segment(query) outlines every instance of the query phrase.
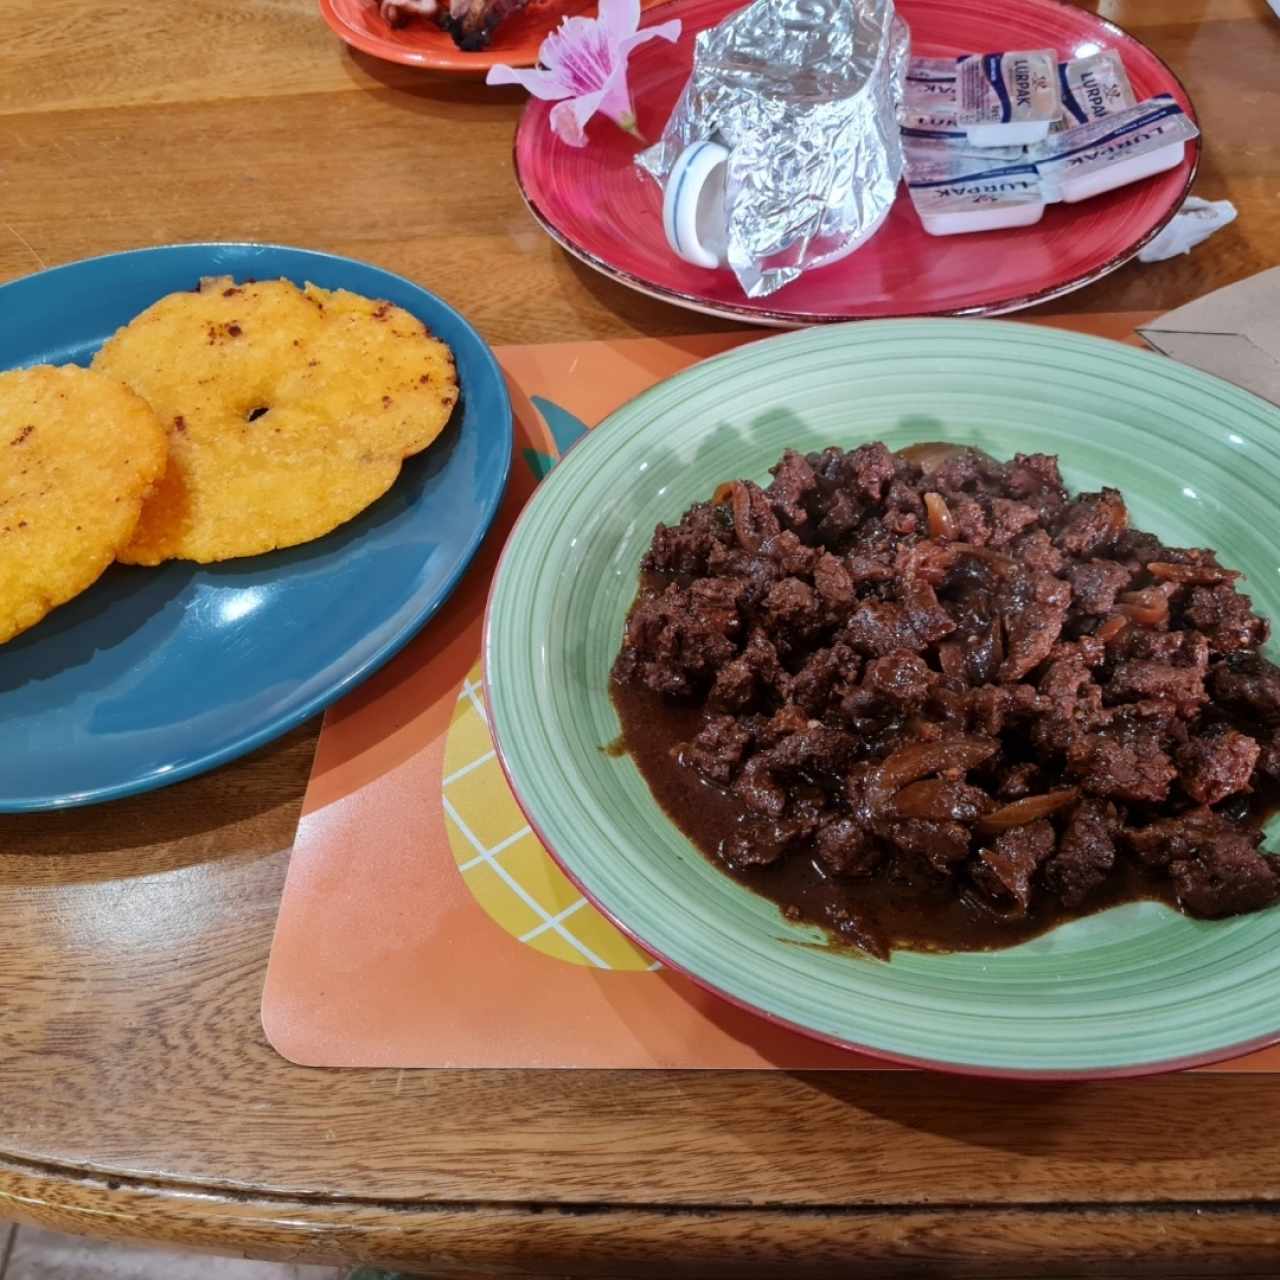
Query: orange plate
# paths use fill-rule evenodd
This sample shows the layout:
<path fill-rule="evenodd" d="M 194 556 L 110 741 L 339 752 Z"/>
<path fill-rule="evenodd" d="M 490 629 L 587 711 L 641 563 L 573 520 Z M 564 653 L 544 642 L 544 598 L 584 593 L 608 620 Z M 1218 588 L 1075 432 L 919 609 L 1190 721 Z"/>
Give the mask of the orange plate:
<path fill-rule="evenodd" d="M 595 0 L 531 0 L 527 7 L 498 26 L 488 48 L 475 52 L 460 51 L 450 35 L 428 18 L 411 18 L 404 27 L 392 28 L 380 15 L 377 0 L 320 0 L 320 12 L 331 29 L 350 46 L 384 60 L 450 73 L 482 73 L 498 63 L 518 67 L 535 65 L 542 41 L 565 17 L 595 12 Z"/>

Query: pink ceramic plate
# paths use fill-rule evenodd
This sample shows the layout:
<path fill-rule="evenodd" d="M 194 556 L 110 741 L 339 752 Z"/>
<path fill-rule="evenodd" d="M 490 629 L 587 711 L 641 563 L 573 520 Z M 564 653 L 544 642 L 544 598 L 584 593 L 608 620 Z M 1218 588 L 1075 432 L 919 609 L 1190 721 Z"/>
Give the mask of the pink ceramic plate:
<path fill-rule="evenodd" d="M 632 163 L 639 144 L 604 120 L 592 122 L 589 146 L 578 150 L 561 143 L 548 129 L 549 103 L 532 100 L 523 113 L 516 136 L 515 166 L 522 193 L 533 215 L 561 246 L 604 274 L 645 293 L 725 318 L 770 325 L 796 325 L 874 317 L 1005 313 L 1054 298 L 1092 282 L 1128 261 L 1174 214 L 1191 185 L 1200 151 L 1192 142 L 1179 168 L 1078 205 L 1052 204 L 1036 226 L 941 238 L 926 235 L 904 191 L 875 239 L 841 262 L 808 274 L 765 299 L 748 300 L 728 270 L 709 271 L 683 263 L 668 249 L 661 227 L 660 188 Z M 927 56 L 1053 46 L 1062 58 L 1112 48 L 1121 54 L 1138 100 L 1168 92 L 1195 118 L 1187 93 L 1171 69 L 1142 43 L 1105 20 L 1058 0 L 899 0 L 898 9 L 911 28 L 913 52 Z M 677 47 L 656 40 L 641 47 L 631 60 L 631 81 L 641 129 L 650 139 L 658 137 L 689 74 L 695 35 L 742 5 L 742 0 L 675 0 L 648 11 L 646 25 L 679 17 L 685 26 Z"/>

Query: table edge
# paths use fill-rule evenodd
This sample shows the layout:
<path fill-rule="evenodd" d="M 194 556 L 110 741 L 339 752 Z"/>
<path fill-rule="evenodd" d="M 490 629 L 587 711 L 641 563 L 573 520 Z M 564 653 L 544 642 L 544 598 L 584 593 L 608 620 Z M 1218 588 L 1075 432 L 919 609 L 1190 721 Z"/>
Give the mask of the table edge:
<path fill-rule="evenodd" d="M 864 1274 L 887 1277 L 932 1261 L 962 1258 L 1039 1274 L 1044 1267 L 1139 1259 L 1144 1273 L 1193 1254 L 1213 1274 L 1280 1257 L 1280 1201 L 1133 1201 L 1104 1204 L 1075 1203 L 804 1205 L 716 1206 L 712 1205 L 544 1204 L 505 1202 L 403 1202 L 273 1195 L 173 1186 L 17 1162 L 0 1155 L 0 1216 L 77 1234 L 308 1263 L 371 1263 L 394 1267 L 471 1266 L 535 1275 L 571 1260 L 576 1269 L 668 1266 L 676 1255 L 690 1274 L 772 1264 L 821 1274 L 856 1257 Z"/>

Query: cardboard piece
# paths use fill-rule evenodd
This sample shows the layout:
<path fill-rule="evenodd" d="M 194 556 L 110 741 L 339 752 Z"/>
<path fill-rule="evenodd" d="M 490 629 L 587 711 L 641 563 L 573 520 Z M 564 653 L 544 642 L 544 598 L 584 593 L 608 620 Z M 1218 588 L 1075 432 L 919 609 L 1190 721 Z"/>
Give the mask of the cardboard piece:
<path fill-rule="evenodd" d="M 1275 267 L 1215 291 L 1138 328 L 1138 332 L 1151 347 L 1176 360 L 1222 378 L 1280 406 L 1280 267 Z"/>

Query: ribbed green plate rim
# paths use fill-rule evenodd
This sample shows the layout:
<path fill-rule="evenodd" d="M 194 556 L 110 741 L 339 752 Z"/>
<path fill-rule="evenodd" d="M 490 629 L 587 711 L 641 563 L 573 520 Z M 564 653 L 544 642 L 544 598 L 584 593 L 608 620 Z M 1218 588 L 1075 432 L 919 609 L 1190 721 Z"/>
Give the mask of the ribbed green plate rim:
<path fill-rule="evenodd" d="M 882 438 L 892 447 L 927 439 L 966 441 L 1007 457 L 1017 450 L 1056 452 L 1072 489 L 1122 488 L 1136 524 L 1178 545 L 1213 545 L 1227 564 L 1244 570 L 1257 609 L 1280 619 L 1280 411 L 1249 393 L 1172 361 L 1112 342 L 1042 327 L 988 320 L 889 320 L 810 330 L 749 345 L 684 371 L 625 405 L 580 443 L 538 488 L 505 548 L 490 596 L 485 633 L 486 687 L 500 759 L 529 821 L 569 876 L 625 931 L 665 962 L 740 1005 L 825 1040 L 902 1062 L 982 1075 L 1070 1078 L 1141 1074 L 1221 1060 L 1280 1040 L 1280 909 L 1218 923 L 1194 922 L 1154 902 L 1121 906 L 1005 951 L 951 955 L 897 953 L 888 964 L 824 946 L 819 931 L 786 922 L 773 905 L 732 881 L 698 853 L 657 806 L 631 760 L 601 750 L 620 731 L 606 687 L 644 550 L 657 520 L 672 521 L 726 478 L 763 479 L 785 446 L 806 450 Z"/>

